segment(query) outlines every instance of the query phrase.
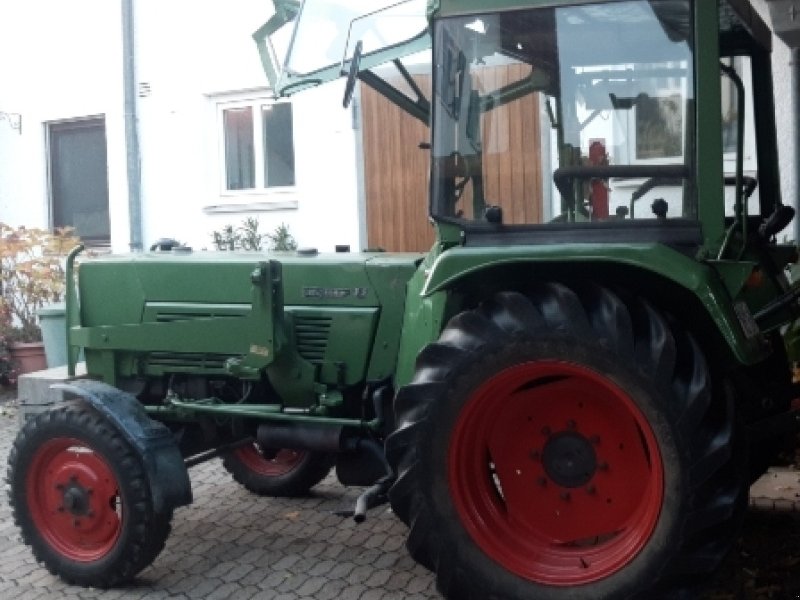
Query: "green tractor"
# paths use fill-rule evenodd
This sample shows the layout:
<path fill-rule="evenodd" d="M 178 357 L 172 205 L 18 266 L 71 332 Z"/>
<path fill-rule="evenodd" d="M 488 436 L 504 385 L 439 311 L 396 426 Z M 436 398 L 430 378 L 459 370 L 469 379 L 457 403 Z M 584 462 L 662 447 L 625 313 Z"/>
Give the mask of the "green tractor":
<path fill-rule="evenodd" d="M 704 582 L 729 550 L 747 503 L 748 485 L 766 468 L 799 418 L 792 408 L 799 289 L 789 279 L 797 248 L 776 239 L 795 214 L 780 198 L 770 56 L 772 34 L 745 0 L 631 0 L 602 2 L 541 0 L 412 0 L 377 10 L 374 2 L 276 0 L 276 15 L 254 35 L 275 94 L 286 95 L 346 75 L 345 105 L 358 80 L 427 125 L 431 138 L 417 152 L 430 152 L 430 214 L 437 238 L 429 253 L 208 253 L 182 249 L 82 259 L 75 273 L 76 248 L 68 260 L 68 339 L 71 369 L 84 350 L 89 378 L 62 385 L 73 399 L 29 421 L 20 431 L 9 458 L 10 502 L 24 540 L 49 570 L 70 582 L 104 588 L 130 579 L 152 562 L 164 546 L 174 509 L 192 501 L 188 467 L 217 456 L 236 480 L 257 495 L 293 496 L 305 493 L 333 468 L 342 484 L 366 486 L 351 514 L 358 520 L 383 501 L 409 526 L 408 550 L 435 575 L 445 598 L 475 600 L 649 598 L 684 591 Z"/>

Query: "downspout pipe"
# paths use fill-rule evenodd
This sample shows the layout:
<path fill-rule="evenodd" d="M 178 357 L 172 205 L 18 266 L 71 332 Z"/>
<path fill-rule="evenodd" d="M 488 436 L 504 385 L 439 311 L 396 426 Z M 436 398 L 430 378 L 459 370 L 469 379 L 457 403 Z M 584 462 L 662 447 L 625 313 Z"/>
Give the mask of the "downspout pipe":
<path fill-rule="evenodd" d="M 121 0 L 122 4 L 123 74 L 125 132 L 126 159 L 128 190 L 129 228 L 129 243 L 131 251 L 139 251 L 143 250 L 142 235 L 141 182 L 141 162 L 139 140 L 136 87 L 135 36 L 133 0 Z"/>

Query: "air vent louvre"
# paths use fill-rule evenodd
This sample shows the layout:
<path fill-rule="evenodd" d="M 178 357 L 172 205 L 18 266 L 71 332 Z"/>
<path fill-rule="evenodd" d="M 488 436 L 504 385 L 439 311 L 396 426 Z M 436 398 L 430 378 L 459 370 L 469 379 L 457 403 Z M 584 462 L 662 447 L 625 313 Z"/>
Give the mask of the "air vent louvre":
<path fill-rule="evenodd" d="M 161 311 L 156 316 L 156 322 L 174 322 L 214 318 L 239 318 L 243 315 L 231 314 L 220 314 L 212 312 L 169 312 Z"/>
<path fill-rule="evenodd" d="M 294 329 L 296 342 L 299 354 L 305 359 L 313 363 L 318 363 L 324 360 L 328 342 L 332 320 L 331 317 L 321 316 L 296 316 Z"/>
<path fill-rule="evenodd" d="M 148 366 L 154 367 L 178 369 L 182 368 L 216 370 L 220 370 L 224 369 L 226 361 L 233 357 L 229 355 L 219 354 L 183 353 L 161 352 L 151 352 L 148 357 Z"/>

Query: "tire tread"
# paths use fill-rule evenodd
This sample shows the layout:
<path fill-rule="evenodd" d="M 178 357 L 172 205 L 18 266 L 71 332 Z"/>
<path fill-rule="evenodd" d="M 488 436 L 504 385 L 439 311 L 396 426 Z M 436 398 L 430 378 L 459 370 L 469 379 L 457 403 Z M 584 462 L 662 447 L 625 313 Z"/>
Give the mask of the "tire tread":
<path fill-rule="evenodd" d="M 387 438 L 387 456 L 398 476 L 388 495 L 394 512 L 410 527 L 407 546 L 415 560 L 436 571 L 439 590 L 447 599 L 468 600 L 492 598 L 520 600 L 531 593 L 523 584 L 513 592 L 499 592 L 491 581 L 477 581 L 469 565 L 459 562 L 457 547 L 450 548 L 441 560 L 442 537 L 428 510 L 423 490 L 430 475 L 425 475 L 418 449 L 428 435 L 446 435 L 428 422 L 431 405 L 450 400 L 447 391 L 453 384 L 453 377 L 470 370 L 470 362 L 517 339 L 545 339 L 549 336 L 567 336 L 578 344 L 588 338 L 632 365 L 675 399 L 672 405 L 666 407 L 681 437 L 680 447 L 691 453 L 689 464 L 694 466 L 686 503 L 689 507 L 671 562 L 654 568 L 660 574 L 653 581 L 641 582 L 642 589 L 678 591 L 683 587 L 682 581 L 700 580 L 721 561 L 732 541 L 731 534 L 719 535 L 720 526 L 735 532 L 734 521 L 742 512 L 742 485 L 731 472 L 733 437 L 731 410 L 714 410 L 708 366 L 699 345 L 687 331 L 661 314 L 646 300 L 591 283 L 574 287 L 552 282 L 534 286 L 527 296 L 517 292 L 501 292 L 476 309 L 459 314 L 449 322 L 438 341 L 431 344 L 418 355 L 414 380 L 398 391 L 395 402 L 396 430 Z M 732 484 L 722 494 L 717 479 Z M 547 592 L 555 598 L 562 592 Z M 572 597 L 567 589 L 563 597 Z"/>

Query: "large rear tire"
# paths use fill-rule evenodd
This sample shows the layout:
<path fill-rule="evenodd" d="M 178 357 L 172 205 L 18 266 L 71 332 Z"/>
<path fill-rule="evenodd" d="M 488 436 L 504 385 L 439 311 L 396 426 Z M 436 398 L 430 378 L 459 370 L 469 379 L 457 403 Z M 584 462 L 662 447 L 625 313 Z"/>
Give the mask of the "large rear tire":
<path fill-rule="evenodd" d="M 490 303 L 452 318 L 438 341 L 421 351 L 414 380 L 398 392 L 395 407 L 398 429 L 387 439 L 387 453 L 398 476 L 389 496 L 394 510 L 410 527 L 408 547 L 414 558 L 436 572 L 438 587 L 446 598 L 465 600 L 582 599 L 651 597 L 682 586 L 715 568 L 727 552 L 746 499 L 745 471 L 733 464 L 734 421 L 731 401 L 713 393 L 705 359 L 695 340 L 640 299 L 625 302 L 604 287 L 587 286 L 578 294 L 562 284 L 543 285 L 528 296 L 502 292 Z"/>
<path fill-rule="evenodd" d="M 71 583 L 104 588 L 130 580 L 153 561 L 163 548 L 170 531 L 171 511 L 161 515 L 154 511 L 151 490 L 138 456 L 129 444 L 103 416 L 87 405 L 75 404 L 44 413 L 27 423 L 18 434 L 9 456 L 9 500 L 24 542 L 31 546 L 34 556 L 54 574 Z"/>
<path fill-rule="evenodd" d="M 223 466 L 232 476 L 239 483 L 249 491 L 257 495 L 273 497 L 296 497 L 306 495 L 310 489 L 323 480 L 332 469 L 333 459 L 325 453 L 284 449 L 271 451 L 263 449 L 256 442 L 239 448 L 226 454 L 223 460 Z"/>

